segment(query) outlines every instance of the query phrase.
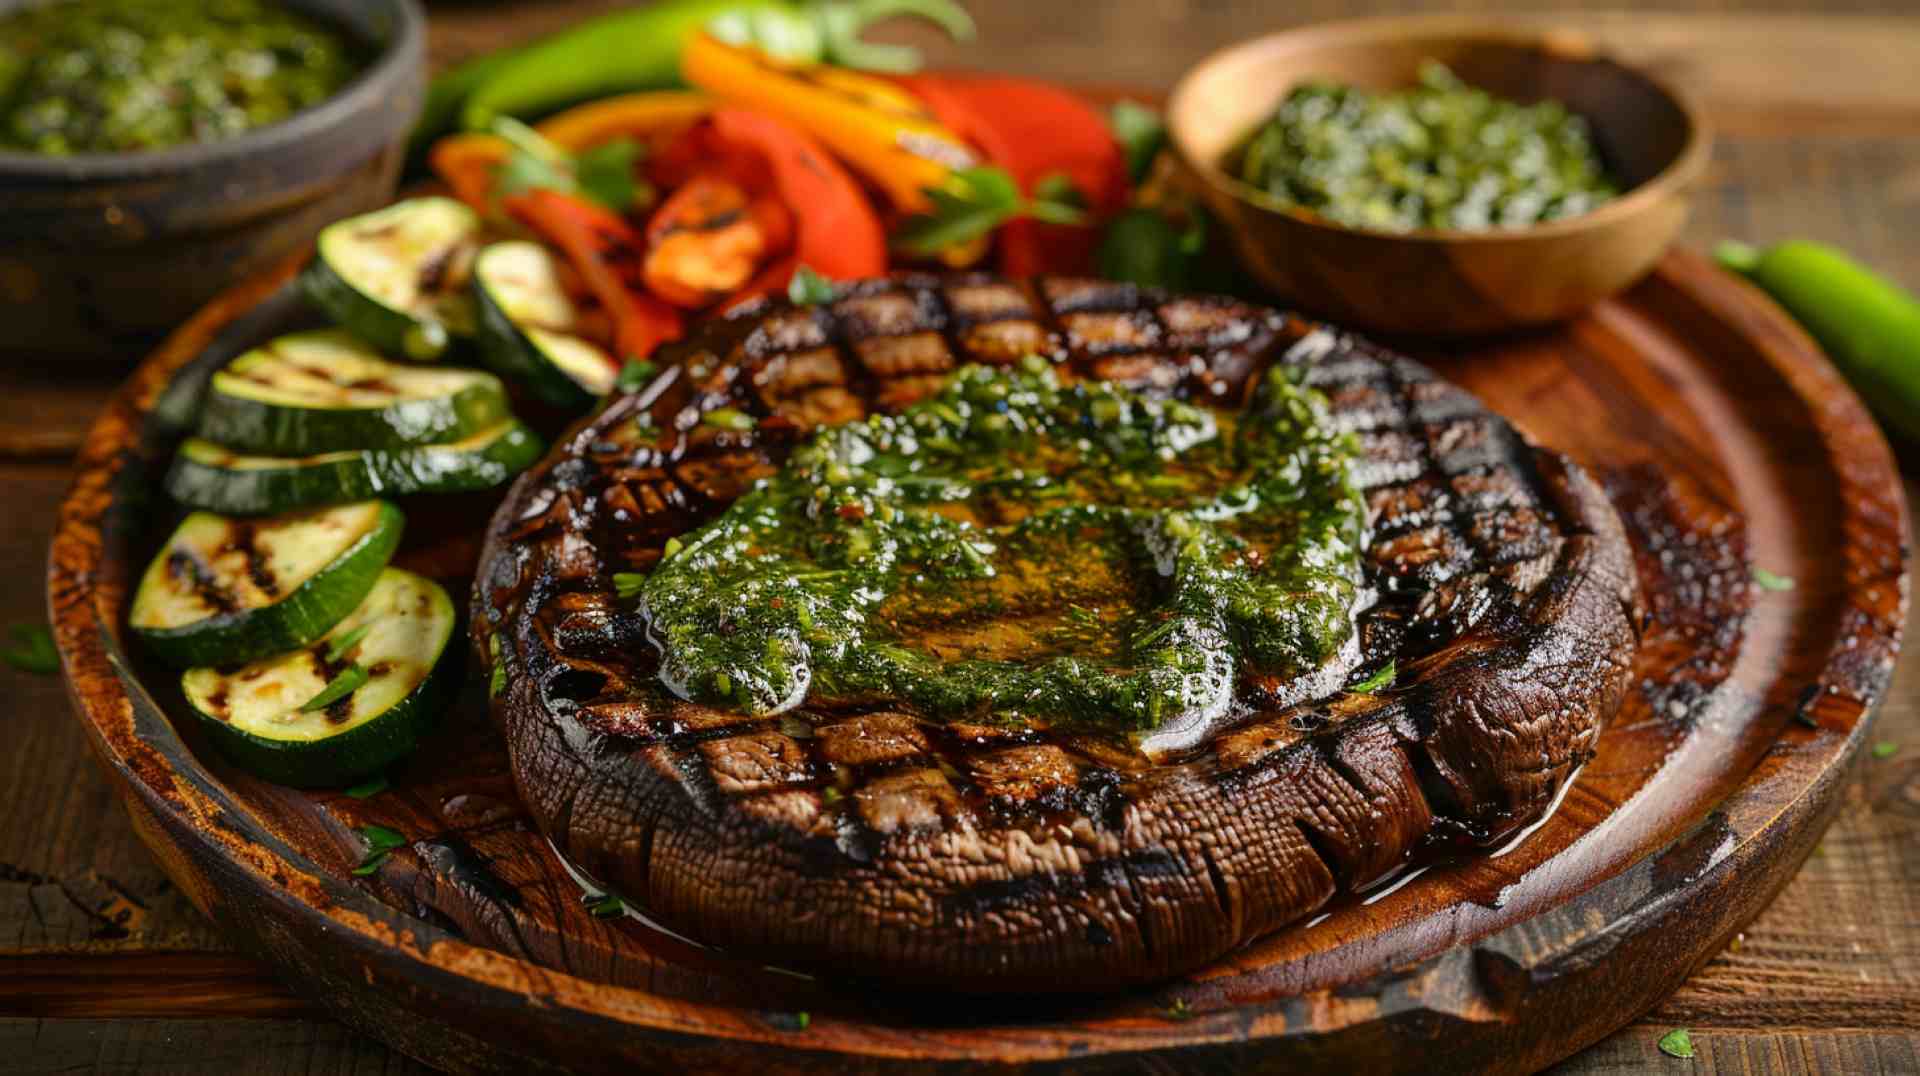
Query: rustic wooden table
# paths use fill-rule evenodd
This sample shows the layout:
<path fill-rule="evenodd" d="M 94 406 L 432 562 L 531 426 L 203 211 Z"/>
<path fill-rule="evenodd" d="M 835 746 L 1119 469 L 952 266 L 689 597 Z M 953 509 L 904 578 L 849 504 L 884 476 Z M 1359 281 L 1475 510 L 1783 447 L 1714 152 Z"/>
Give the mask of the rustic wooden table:
<path fill-rule="evenodd" d="M 230 945 L 171 885 L 138 840 L 91 760 L 58 681 L 0 667 L 14 746 L 0 753 L 0 1070 L 30 1072 L 414 1072 L 421 1066 L 322 1017 Z M 1692 0 L 1693 13 L 1581 13 L 1567 0 L 1569 13 L 1534 17 L 1595 33 L 1608 47 L 1694 88 L 1706 102 L 1720 139 L 1688 239 L 1816 237 L 1842 245 L 1916 288 L 1920 281 L 1920 73 L 1920 18 L 1909 0 L 1858 0 L 1819 14 L 1778 14 L 1773 0 Z M 1586 1074 L 1688 1069 L 1654 1046 L 1669 1028 L 1692 1028 L 1699 1072 L 1920 1073 L 1920 649 L 1907 649 L 1873 739 L 1896 748 L 1863 761 L 1824 843 L 1772 907 L 1731 946 L 1649 1016 L 1565 1063 L 1559 1071 Z M 1165 86 L 1208 50 L 1248 34 L 1389 5 L 1337 0 L 1297 0 L 1275 13 L 1254 0 L 1144 0 L 1074 7 L 1017 0 L 970 0 L 985 41 L 965 51 L 932 45 L 936 64 L 985 66 L 1085 83 Z M 42 620 L 44 556 L 71 451 L 114 380 L 0 373 L 0 489 L 0 625 Z M 469 3 L 433 5 L 433 56 L 442 62 L 615 5 L 607 0 Z M 1394 4 L 1393 8 L 1504 8 L 1488 0 Z M 1909 498 L 1920 475 L 1920 451 L 1906 452 Z"/>

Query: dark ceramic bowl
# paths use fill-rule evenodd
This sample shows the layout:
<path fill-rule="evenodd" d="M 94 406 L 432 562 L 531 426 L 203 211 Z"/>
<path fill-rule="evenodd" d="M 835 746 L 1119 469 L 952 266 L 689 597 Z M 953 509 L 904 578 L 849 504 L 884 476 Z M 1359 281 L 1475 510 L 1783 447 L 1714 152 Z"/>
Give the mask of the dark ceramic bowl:
<path fill-rule="evenodd" d="M 424 93 L 425 20 L 415 0 L 283 0 L 359 38 L 369 63 L 339 94 L 282 122 L 226 141 L 150 152 L 56 157 L 0 150 L 0 351 L 0 360 L 37 365 L 110 361 L 132 364 L 163 334 L 220 291 L 281 261 L 333 220 L 375 207 L 393 197 L 406 140 Z M 0 12 L 20 6 L 20 0 L 0 0 Z"/>

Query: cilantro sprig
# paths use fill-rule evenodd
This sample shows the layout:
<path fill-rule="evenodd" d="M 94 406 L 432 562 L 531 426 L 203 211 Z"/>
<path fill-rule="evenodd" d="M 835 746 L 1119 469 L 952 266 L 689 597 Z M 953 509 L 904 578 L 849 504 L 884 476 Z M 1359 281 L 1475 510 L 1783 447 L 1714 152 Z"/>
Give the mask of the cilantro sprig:
<path fill-rule="evenodd" d="M 835 298 L 835 289 L 831 280 L 805 264 L 801 264 L 796 269 L 788 287 L 788 297 L 795 305 L 820 305 L 829 303 Z"/>
<path fill-rule="evenodd" d="M 632 138 L 616 138 L 572 155 L 517 119 L 502 116 L 495 119 L 491 131 L 509 144 L 512 152 L 498 174 L 496 189 L 500 196 L 508 196 L 539 188 L 583 196 L 619 213 L 651 203 L 655 196 L 652 186 L 637 176 L 634 166 L 645 157 L 646 146 Z"/>
<path fill-rule="evenodd" d="M 393 829 L 377 824 L 367 824 L 356 829 L 367 844 L 367 850 L 361 862 L 350 872 L 356 876 L 372 875 L 394 850 L 406 846 L 407 840 L 403 835 Z"/>
<path fill-rule="evenodd" d="M 1009 221 L 1024 217 L 1055 224 L 1080 225 L 1087 222 L 1085 198 L 1066 175 L 1051 174 L 1036 182 L 1031 196 L 1022 193 L 1016 181 L 1005 170 L 991 166 L 980 166 L 956 171 L 946 185 L 926 189 L 932 210 L 907 218 L 894 242 L 896 247 L 915 256 L 928 256 L 975 241 Z"/>

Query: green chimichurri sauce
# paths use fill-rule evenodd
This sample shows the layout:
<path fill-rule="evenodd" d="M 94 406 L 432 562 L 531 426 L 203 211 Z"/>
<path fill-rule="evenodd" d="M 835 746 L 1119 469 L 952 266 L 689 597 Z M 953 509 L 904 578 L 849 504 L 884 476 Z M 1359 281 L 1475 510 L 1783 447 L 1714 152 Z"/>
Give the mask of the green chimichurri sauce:
<path fill-rule="evenodd" d="M 359 63 L 346 37 L 313 20 L 262 0 L 55 0 L 0 16 L 0 146 L 52 155 L 149 150 L 226 138 L 279 121 L 334 94 L 354 75 Z"/>
<path fill-rule="evenodd" d="M 1331 431 L 1321 397 L 1278 376 L 1267 377 L 1247 411 L 1234 415 L 1146 397 L 1103 382 L 1060 384 L 1044 362 L 1032 358 L 1015 371 L 962 368 L 943 392 L 901 413 L 819 431 L 797 448 L 782 471 L 742 497 L 719 518 L 679 539 L 651 575 L 616 580 L 639 604 L 662 656 L 661 677 L 684 697 L 760 714 L 784 711 L 807 699 L 899 699 L 936 718 L 1014 719 L 1135 733 L 1226 712 L 1244 675 L 1295 677 L 1324 665 L 1352 635 L 1365 513 L 1350 476 L 1354 439 Z"/>
<path fill-rule="evenodd" d="M 1584 213 L 1619 193 L 1591 142 L 1586 122 L 1556 101 L 1518 104 L 1465 84 L 1442 65 L 1428 61 L 1415 89 L 1383 94 L 1338 84 L 1312 83 L 1293 90 L 1275 113 L 1228 156 L 1227 169 L 1272 198 L 1348 226 L 1391 231 L 1426 228 L 1468 231 L 1518 227 Z"/>

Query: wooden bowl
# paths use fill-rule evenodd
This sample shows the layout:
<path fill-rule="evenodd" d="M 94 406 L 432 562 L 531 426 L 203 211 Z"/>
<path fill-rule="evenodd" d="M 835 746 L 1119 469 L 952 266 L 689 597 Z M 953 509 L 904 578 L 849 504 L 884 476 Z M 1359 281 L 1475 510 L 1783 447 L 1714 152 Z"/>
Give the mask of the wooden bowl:
<path fill-rule="evenodd" d="M 1646 74 L 1603 57 L 1580 35 L 1501 28 L 1483 19 L 1418 15 L 1337 22 L 1269 35 L 1217 52 L 1188 73 L 1175 88 L 1167 108 L 1171 138 L 1201 197 L 1222 218 L 1244 265 L 1262 284 L 1306 310 L 1372 332 L 1430 336 L 1483 334 L 1563 320 L 1640 279 L 1678 235 L 1686 219 L 1690 194 L 1708 159 L 1710 137 L 1700 112 L 1685 95 Z M 1587 119 L 1602 158 L 1627 189 L 1588 214 L 1514 230 L 1384 232 L 1346 227 L 1277 202 L 1224 171 L 1220 164 L 1242 137 L 1269 117 L 1288 92 L 1307 80 L 1330 80 L 1380 90 L 1408 87 L 1425 60 L 1439 60 L 1470 84 L 1522 102 L 1554 98 Z"/>
<path fill-rule="evenodd" d="M 0 360 L 35 364 L 116 361 L 129 366 L 196 309 L 240 281 L 264 273 L 309 242 L 322 226 L 390 201 L 397 183 L 407 134 L 419 110 L 425 86 L 425 20 L 415 0 L 290 0 L 291 6 L 357 38 L 370 56 L 366 66 L 337 95 L 284 121 L 230 139 L 147 152 L 79 154 L 62 158 L 0 149 L 0 324 Z M 1 13 L 25 0 L 0 0 Z"/>

